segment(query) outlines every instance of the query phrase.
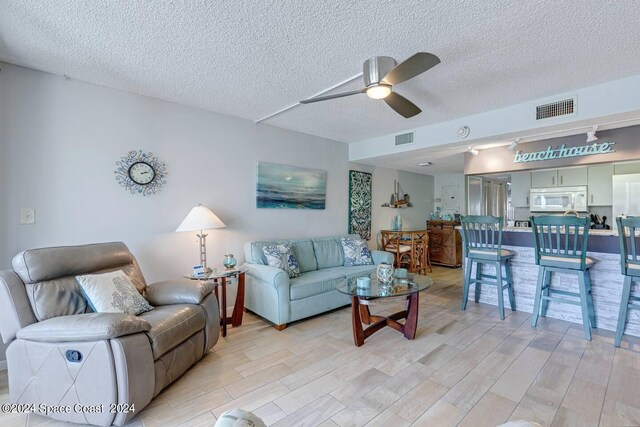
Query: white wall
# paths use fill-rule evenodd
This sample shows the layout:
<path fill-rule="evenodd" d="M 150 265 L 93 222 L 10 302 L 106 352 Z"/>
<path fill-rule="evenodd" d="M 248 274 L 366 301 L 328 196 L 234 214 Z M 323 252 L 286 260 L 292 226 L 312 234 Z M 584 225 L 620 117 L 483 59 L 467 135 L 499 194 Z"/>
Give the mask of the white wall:
<path fill-rule="evenodd" d="M 2 76 L 7 71 L 0 71 L 0 232 L 0 269 L 5 269 L 8 265 L 8 261 L 9 256 L 6 252 L 6 246 L 2 242 L 8 237 L 6 232 L 8 225 L 6 215 L 6 207 L 9 203 L 11 197 L 8 185 L 9 177 L 8 138 L 9 108 L 9 103 L 3 101 L 8 98 L 8 94 L 9 84 L 2 84 Z"/>
<path fill-rule="evenodd" d="M 401 216 L 403 229 L 407 230 L 416 229 L 425 229 L 427 216 L 433 209 L 433 203 L 434 185 L 432 176 L 394 170 L 355 163 L 351 163 L 350 169 L 372 173 L 372 237 L 369 244 L 372 249 L 377 247 L 377 237 L 380 230 L 391 230 L 392 220 L 397 214 Z M 394 190 L 394 180 L 399 181 L 403 192 L 410 195 L 410 199 L 413 206 L 409 208 L 395 209 L 380 206 L 385 203 L 389 203 L 390 197 Z"/>
<path fill-rule="evenodd" d="M 466 214 L 466 196 L 465 175 L 460 173 L 461 174 L 440 174 L 434 175 L 434 185 L 435 199 L 440 199 L 440 201 L 434 203 L 434 209 L 438 207 L 443 207 L 442 192 L 443 187 L 452 185 L 459 187 L 459 209 L 458 213 L 462 214 Z M 451 210 L 442 210 L 443 214 L 449 214 L 453 215 L 455 213 L 455 209 Z"/>
<path fill-rule="evenodd" d="M 6 215 L 8 222 L 3 225 L 0 241 L 0 267 L 9 267 L 11 256 L 24 249 L 53 245 L 66 245 L 105 241 L 124 241 L 137 257 L 148 282 L 176 277 L 187 272 L 199 260 L 195 234 L 175 233 L 175 229 L 193 206 L 202 203 L 212 209 L 226 224 L 228 228 L 209 231 L 208 249 L 209 265 L 221 264 L 224 253 L 234 253 L 241 263 L 244 258 L 242 248 L 245 241 L 258 238 L 288 238 L 342 234 L 346 233 L 348 217 L 348 150 L 345 144 L 162 101 L 9 65 L 3 65 L 0 80 L 0 136 L 3 159 L 10 164 L 3 179 L 0 215 Z M 300 210 L 256 209 L 255 204 L 255 177 L 257 160 L 328 170 L 327 210 Z M 114 179 L 115 162 L 132 149 L 150 150 L 166 162 L 169 173 L 166 186 L 159 194 L 148 197 L 128 194 Z M 36 208 L 36 225 L 19 225 L 20 207 Z"/>
<path fill-rule="evenodd" d="M 4 65 L 0 74 L 0 270 L 8 267 L 10 255 L 6 251 L 6 246 L 3 242 L 8 238 L 8 221 L 6 215 L 6 207 L 10 202 L 13 197 L 9 190 L 9 178 L 8 135 L 8 126 L 10 119 L 10 107 L 8 103 L 3 100 L 8 99 L 9 84 L 2 84 L 2 74 L 6 73 Z M 7 346 L 0 340 L 0 370 L 6 369 L 6 365 L 5 354 Z"/>

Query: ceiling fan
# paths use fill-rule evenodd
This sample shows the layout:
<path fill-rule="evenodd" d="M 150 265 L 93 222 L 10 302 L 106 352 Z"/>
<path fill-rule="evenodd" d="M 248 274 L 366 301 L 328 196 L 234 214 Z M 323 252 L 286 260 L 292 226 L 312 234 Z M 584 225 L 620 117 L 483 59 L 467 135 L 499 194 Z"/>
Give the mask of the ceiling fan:
<path fill-rule="evenodd" d="M 364 89 L 332 95 L 316 97 L 300 101 L 300 103 L 305 104 L 329 100 L 364 93 L 373 99 L 383 99 L 394 110 L 405 118 L 410 118 L 420 113 L 421 109 L 405 98 L 392 90 L 393 85 L 401 83 L 419 75 L 440 63 L 440 59 L 431 53 L 423 52 L 418 52 L 399 64 L 393 58 L 385 56 L 377 56 L 365 61 L 363 67 Z"/>

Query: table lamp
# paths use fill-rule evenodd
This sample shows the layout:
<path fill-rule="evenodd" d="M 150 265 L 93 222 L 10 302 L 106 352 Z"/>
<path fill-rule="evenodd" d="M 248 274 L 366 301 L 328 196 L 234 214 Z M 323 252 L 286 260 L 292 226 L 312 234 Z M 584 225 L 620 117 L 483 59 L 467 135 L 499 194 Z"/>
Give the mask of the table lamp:
<path fill-rule="evenodd" d="M 222 228 L 227 226 L 208 208 L 200 204 L 192 209 L 181 223 L 176 230 L 176 232 L 193 231 L 199 231 L 198 236 L 200 248 L 200 263 L 205 270 L 208 270 L 206 263 L 206 240 L 207 234 L 203 234 L 203 230 Z"/>

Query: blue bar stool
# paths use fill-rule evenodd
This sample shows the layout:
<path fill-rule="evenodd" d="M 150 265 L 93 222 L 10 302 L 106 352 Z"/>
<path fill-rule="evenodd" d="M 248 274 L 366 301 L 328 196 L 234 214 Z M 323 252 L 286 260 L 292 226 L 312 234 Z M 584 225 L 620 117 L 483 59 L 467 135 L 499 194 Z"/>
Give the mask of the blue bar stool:
<path fill-rule="evenodd" d="M 552 216 L 530 217 L 534 236 L 535 260 L 539 268 L 532 320 L 531 325 L 536 327 L 539 315 L 545 318 L 549 301 L 565 303 L 581 306 L 585 340 L 591 340 L 591 329 L 596 327 L 589 269 L 597 262 L 586 256 L 590 219 L 573 217 Z M 579 292 L 572 292 L 551 288 L 551 273 L 577 274 L 579 286 Z"/>
<path fill-rule="evenodd" d="M 463 254 L 465 258 L 464 269 L 463 294 L 461 306 L 461 311 L 466 309 L 470 284 L 475 284 L 475 303 L 479 302 L 481 284 L 488 284 L 497 286 L 498 306 L 500 319 L 504 319 L 504 290 L 508 289 L 509 300 L 512 311 L 516 311 L 511 271 L 510 266 L 510 260 L 515 254 L 511 251 L 501 248 L 503 218 L 491 216 L 466 216 L 461 219 L 463 246 Z M 495 265 L 496 275 L 481 274 L 483 264 Z M 472 263 L 476 263 L 475 278 L 471 279 Z M 503 276 L 502 271 L 503 267 L 505 271 Z"/>
<path fill-rule="evenodd" d="M 624 281 L 614 345 L 620 347 L 629 309 L 640 309 L 640 305 L 631 302 L 640 302 L 640 297 L 631 295 L 631 287 L 633 281 L 640 282 L 640 260 L 637 251 L 638 232 L 640 232 L 640 217 L 630 218 L 623 218 L 616 218 L 618 232 L 619 234 L 621 271 L 625 277 Z"/>

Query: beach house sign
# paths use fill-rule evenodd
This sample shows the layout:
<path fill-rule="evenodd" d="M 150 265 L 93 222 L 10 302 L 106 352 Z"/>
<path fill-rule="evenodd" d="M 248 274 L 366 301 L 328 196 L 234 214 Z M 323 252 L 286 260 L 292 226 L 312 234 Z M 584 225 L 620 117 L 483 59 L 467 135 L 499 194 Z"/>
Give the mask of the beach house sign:
<path fill-rule="evenodd" d="M 570 147 L 563 144 L 555 148 L 548 146 L 546 150 L 527 153 L 525 153 L 519 150 L 514 154 L 514 163 L 523 163 L 575 157 L 605 154 L 615 152 L 614 148 L 615 142 L 604 142 L 600 143 L 596 143 Z"/>

